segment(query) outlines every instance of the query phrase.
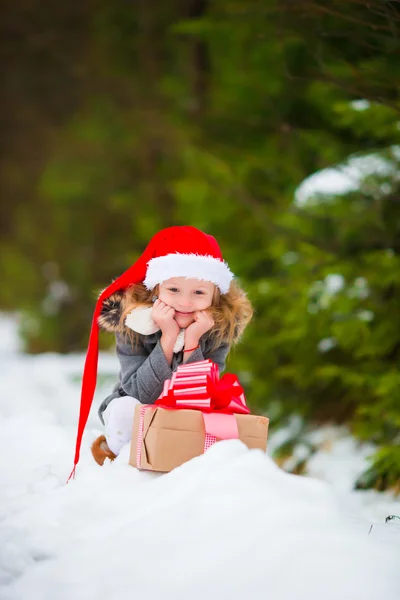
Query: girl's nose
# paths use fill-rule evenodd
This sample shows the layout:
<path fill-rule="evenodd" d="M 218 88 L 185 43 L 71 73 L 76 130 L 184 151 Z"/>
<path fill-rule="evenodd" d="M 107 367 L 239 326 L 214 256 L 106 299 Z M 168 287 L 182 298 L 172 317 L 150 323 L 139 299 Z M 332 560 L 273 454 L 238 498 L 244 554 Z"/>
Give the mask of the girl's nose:
<path fill-rule="evenodd" d="M 183 295 L 181 299 L 180 305 L 181 303 L 182 307 L 191 307 L 192 305 L 191 299 L 189 294 L 188 296 Z"/>

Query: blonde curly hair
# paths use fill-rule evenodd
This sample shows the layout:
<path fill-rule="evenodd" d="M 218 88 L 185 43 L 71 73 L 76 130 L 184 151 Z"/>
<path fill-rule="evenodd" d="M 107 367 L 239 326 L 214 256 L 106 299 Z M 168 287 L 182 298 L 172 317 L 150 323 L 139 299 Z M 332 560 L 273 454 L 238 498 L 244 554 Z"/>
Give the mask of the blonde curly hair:
<path fill-rule="evenodd" d="M 254 311 L 251 303 L 244 291 L 235 280 L 232 280 L 229 290 L 226 294 L 221 294 L 218 287 L 214 285 L 214 291 L 212 303 L 209 309 L 215 324 L 210 331 L 213 341 L 211 350 L 218 348 L 224 341 L 230 345 L 238 343 L 247 325 L 252 318 Z M 121 330 L 125 329 L 124 325 L 127 314 L 134 308 L 139 306 L 152 307 L 153 305 L 152 298 L 159 295 L 159 285 L 156 285 L 152 290 L 148 290 L 141 282 L 137 284 L 133 284 L 126 289 L 122 301 L 122 308 L 120 322 L 120 326 Z M 131 330 L 125 330 L 133 346 L 137 345 L 140 334 Z"/>

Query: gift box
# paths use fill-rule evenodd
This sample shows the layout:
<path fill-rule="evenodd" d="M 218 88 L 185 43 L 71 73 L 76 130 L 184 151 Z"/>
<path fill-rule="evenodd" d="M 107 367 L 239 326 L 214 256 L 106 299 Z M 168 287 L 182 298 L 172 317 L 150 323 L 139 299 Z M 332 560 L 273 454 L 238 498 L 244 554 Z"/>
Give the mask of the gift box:
<path fill-rule="evenodd" d="M 220 380 L 217 365 L 209 360 L 180 366 L 170 379 L 165 382 L 163 392 L 154 405 L 138 405 L 135 410 L 131 450 L 129 464 L 140 469 L 168 472 L 187 461 L 202 454 L 208 447 L 219 441 L 229 439 L 239 439 L 250 448 L 266 449 L 269 421 L 267 417 L 250 415 L 242 388 L 236 376 L 227 373 Z"/>

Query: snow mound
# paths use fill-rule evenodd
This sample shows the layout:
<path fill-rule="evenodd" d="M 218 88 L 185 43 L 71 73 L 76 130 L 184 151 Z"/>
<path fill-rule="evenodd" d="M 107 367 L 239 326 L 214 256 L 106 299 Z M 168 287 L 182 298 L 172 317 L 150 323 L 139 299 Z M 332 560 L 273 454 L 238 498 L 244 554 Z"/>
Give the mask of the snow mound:
<path fill-rule="evenodd" d="M 328 485 L 317 480 L 285 474 L 261 451 L 249 451 L 240 441 L 227 441 L 214 446 L 204 455 L 165 475 L 139 472 L 127 465 L 128 448 L 113 462 L 101 467 L 89 464 L 80 469 L 77 479 L 66 486 L 52 471 L 50 466 L 33 469 L 20 484 L 29 500 L 24 503 L 20 497 L 1 533 L 3 560 L 2 582 L 6 583 L 1 597 L 7 600 L 30 598 L 30 600 L 77 599 L 95 600 L 120 597 L 130 593 L 147 598 L 237 598 L 259 596 L 276 600 L 297 599 L 375 598 L 396 599 L 395 580 L 398 563 L 393 552 L 352 527 L 339 513 Z"/>

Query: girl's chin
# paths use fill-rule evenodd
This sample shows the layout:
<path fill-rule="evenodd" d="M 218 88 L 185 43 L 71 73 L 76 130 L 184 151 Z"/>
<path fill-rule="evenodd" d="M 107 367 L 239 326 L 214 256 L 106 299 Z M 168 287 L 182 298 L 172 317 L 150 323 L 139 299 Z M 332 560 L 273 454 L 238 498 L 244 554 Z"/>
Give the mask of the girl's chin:
<path fill-rule="evenodd" d="M 191 317 L 186 317 L 178 315 L 179 316 L 175 316 L 175 319 L 178 324 L 181 328 L 187 328 L 190 324 L 194 322 L 194 319 Z"/>

